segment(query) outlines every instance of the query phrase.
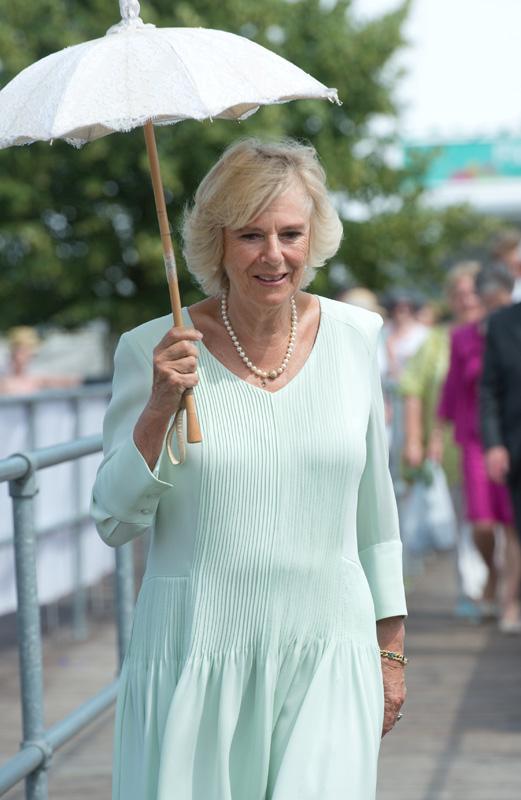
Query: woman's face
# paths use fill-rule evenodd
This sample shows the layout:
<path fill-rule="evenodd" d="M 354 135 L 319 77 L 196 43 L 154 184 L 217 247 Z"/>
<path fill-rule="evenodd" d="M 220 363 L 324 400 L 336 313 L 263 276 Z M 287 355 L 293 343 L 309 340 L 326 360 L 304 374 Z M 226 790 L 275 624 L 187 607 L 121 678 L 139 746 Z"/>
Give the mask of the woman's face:
<path fill-rule="evenodd" d="M 224 245 L 223 264 L 230 283 L 230 297 L 246 303 L 274 306 L 286 303 L 300 288 L 309 250 L 311 204 L 303 188 L 296 186 L 289 189 L 278 197 L 260 214 L 241 229 L 224 228 Z"/>
<path fill-rule="evenodd" d="M 478 320 L 482 314 L 482 307 L 480 299 L 475 288 L 475 281 L 473 275 L 462 275 L 455 283 L 449 296 L 450 305 L 456 322 L 461 324 L 470 323 Z"/>
<path fill-rule="evenodd" d="M 398 324 L 402 324 L 411 320 L 414 318 L 413 307 L 407 300 L 400 300 L 395 303 L 390 313 L 392 321 Z"/>
<path fill-rule="evenodd" d="M 35 354 L 35 349 L 29 345 L 24 345 L 20 344 L 12 347 L 10 355 L 12 368 L 16 373 L 25 372 L 30 362 Z"/>

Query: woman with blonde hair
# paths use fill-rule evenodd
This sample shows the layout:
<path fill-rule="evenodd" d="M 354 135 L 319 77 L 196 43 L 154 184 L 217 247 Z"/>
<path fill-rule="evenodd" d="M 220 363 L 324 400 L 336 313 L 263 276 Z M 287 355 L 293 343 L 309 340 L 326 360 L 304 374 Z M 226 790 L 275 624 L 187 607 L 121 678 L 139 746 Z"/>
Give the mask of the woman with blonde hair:
<path fill-rule="evenodd" d="M 183 311 L 187 328 L 171 327 L 170 315 L 149 322 L 122 336 L 115 358 L 114 392 L 104 426 L 105 455 L 93 492 L 93 513 L 103 540 L 116 547 L 153 528 L 153 537 L 120 683 L 116 717 L 113 800 L 303 800 L 374 799 L 379 738 L 396 724 L 404 697 L 403 617 L 406 613 L 396 508 L 388 468 L 376 343 L 381 321 L 377 315 L 304 292 L 316 269 L 336 252 L 343 230 L 327 194 L 324 174 L 313 148 L 290 141 L 269 143 L 246 139 L 228 149 L 202 182 L 183 224 L 187 265 L 209 297 Z M 186 445 L 186 460 L 174 465 L 164 441 L 185 390 L 194 387 L 204 442 Z"/>
<path fill-rule="evenodd" d="M 447 272 L 444 282 L 444 293 L 450 316 L 447 322 L 434 326 L 426 341 L 409 362 L 402 377 L 399 388 L 404 400 L 404 425 L 405 437 L 403 455 L 405 474 L 410 478 L 420 475 L 427 461 L 441 463 L 446 476 L 458 522 L 458 534 L 456 546 L 456 564 L 457 596 L 454 612 L 457 617 L 476 619 L 479 615 L 478 607 L 472 598 L 478 589 L 474 575 L 475 570 L 469 570 L 468 566 L 479 562 L 479 555 L 466 534 L 461 483 L 461 471 L 459 454 L 451 426 L 443 424 L 437 417 L 437 409 L 441 392 L 449 369 L 451 331 L 453 327 L 474 322 L 482 316 L 482 305 L 476 290 L 476 277 L 480 270 L 479 262 L 469 260 L 455 263 Z"/>
<path fill-rule="evenodd" d="M 6 374 L 0 376 L 0 394 L 7 394 L 11 395 L 35 393 L 46 389 L 61 388 L 69 388 L 77 385 L 81 381 L 78 375 L 50 375 L 31 371 L 30 365 L 41 344 L 40 338 L 36 330 L 31 326 L 21 325 L 9 329 L 7 333 L 7 341 L 9 348 L 9 362 Z"/>
<path fill-rule="evenodd" d="M 455 440 L 458 444 L 461 452 L 466 519 L 471 523 L 475 543 L 487 568 L 487 578 L 480 605 L 483 618 L 500 616 L 499 627 L 503 633 L 521 633 L 521 610 L 519 600 L 521 576 L 521 553 L 513 524 L 513 512 L 507 487 L 493 482 L 487 474 L 483 444 L 481 440 L 478 397 L 480 379 L 482 374 L 486 329 L 489 317 L 500 308 L 510 305 L 514 280 L 505 266 L 500 264 L 480 270 L 476 278 L 476 287 L 482 302 L 483 318 L 452 330 L 449 369 L 441 394 L 438 412 L 440 419 L 452 422 Z M 506 553 L 501 592 L 498 592 L 498 572 L 496 558 L 496 526 L 503 526 L 506 539 L 505 545 Z M 500 607 L 496 606 L 499 594 Z"/>

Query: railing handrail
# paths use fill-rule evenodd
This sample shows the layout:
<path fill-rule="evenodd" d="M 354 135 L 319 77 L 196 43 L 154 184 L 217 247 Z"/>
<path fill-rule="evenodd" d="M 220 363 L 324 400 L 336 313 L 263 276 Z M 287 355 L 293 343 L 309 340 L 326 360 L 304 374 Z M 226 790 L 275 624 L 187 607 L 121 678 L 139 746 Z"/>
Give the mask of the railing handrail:
<path fill-rule="evenodd" d="M 102 434 L 98 434 L 55 445 L 26 452 L 16 453 L 0 461 L 0 483 L 23 478 L 36 470 L 42 469 L 98 452 L 102 449 Z"/>

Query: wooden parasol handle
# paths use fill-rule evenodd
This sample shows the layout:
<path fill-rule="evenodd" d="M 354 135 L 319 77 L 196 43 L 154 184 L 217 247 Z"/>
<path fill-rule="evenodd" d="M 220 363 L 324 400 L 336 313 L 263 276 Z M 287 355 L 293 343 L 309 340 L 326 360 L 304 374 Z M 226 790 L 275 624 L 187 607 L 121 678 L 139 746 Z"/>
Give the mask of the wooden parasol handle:
<path fill-rule="evenodd" d="M 152 122 L 147 122 L 144 126 L 145 139 L 149 161 L 156 208 L 159 225 L 171 304 L 175 326 L 184 328 L 180 295 L 176 267 L 175 257 L 166 207 L 154 131 Z M 197 443 L 202 441 L 202 436 L 197 416 L 193 389 L 185 390 L 182 401 L 186 409 L 187 419 L 187 440 L 191 443 Z"/>

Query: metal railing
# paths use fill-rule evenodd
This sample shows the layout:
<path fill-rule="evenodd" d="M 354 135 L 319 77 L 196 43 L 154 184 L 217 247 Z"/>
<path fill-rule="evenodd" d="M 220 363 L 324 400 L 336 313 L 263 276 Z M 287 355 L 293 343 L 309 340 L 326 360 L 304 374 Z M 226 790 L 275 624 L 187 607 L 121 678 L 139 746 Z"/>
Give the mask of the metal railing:
<path fill-rule="evenodd" d="M 0 797 L 25 778 L 27 800 L 48 800 L 47 772 L 53 752 L 65 743 L 106 710 L 116 699 L 118 680 L 112 682 L 52 727 L 45 729 L 43 709 L 44 705 L 41 622 L 37 588 L 36 555 L 37 540 L 34 523 L 34 499 L 38 489 L 38 471 L 54 465 L 77 459 L 100 451 L 102 447 L 101 435 L 76 439 L 68 443 L 12 455 L 0 461 L 0 482 L 8 482 L 12 503 L 15 558 L 17 605 L 17 635 L 19 655 L 22 715 L 22 740 L 20 752 L 0 767 Z M 121 667 L 130 636 L 134 597 L 133 549 L 130 543 L 116 549 L 115 593 L 116 597 L 119 666 Z"/>
<path fill-rule="evenodd" d="M 35 450 L 38 441 L 36 420 L 39 409 L 44 405 L 50 403 L 66 403 L 70 410 L 73 422 L 72 439 L 78 439 L 83 435 L 81 413 L 83 404 L 91 400 L 109 398 L 112 389 L 110 381 L 98 383 L 85 384 L 65 389 L 50 389 L 27 394 L 0 396 L 0 415 L 4 409 L 14 408 L 21 409 L 25 436 L 24 450 Z M 74 495 L 73 499 L 74 515 L 57 523 L 38 528 L 37 537 L 48 537 L 65 528 L 70 529 L 73 539 L 73 570 L 74 578 L 73 601 L 73 633 L 76 640 L 86 639 L 87 633 L 87 594 L 83 579 L 83 567 L 81 541 L 81 528 L 90 518 L 82 509 L 80 492 L 81 488 L 80 462 L 74 459 L 73 478 Z M 46 608 L 47 621 L 51 623 L 49 627 L 57 627 L 58 607 L 56 603 L 51 603 Z M 0 537 L 0 548 L 13 545 L 13 540 L 11 536 Z"/>
<path fill-rule="evenodd" d="M 82 401 L 93 398 L 101 398 L 111 396 L 111 382 L 99 382 L 101 383 L 81 384 L 75 387 L 60 389 L 47 389 L 28 394 L 0 395 L 0 414 L 4 408 L 15 407 L 22 407 L 24 412 L 25 429 L 27 433 L 27 449 L 32 450 L 36 447 L 35 417 L 38 406 L 52 401 L 68 401 L 75 415 L 76 424 L 79 425 L 79 407 Z M 78 430 L 74 434 L 75 438 L 81 435 Z"/>

